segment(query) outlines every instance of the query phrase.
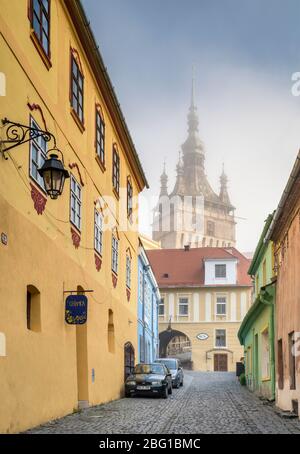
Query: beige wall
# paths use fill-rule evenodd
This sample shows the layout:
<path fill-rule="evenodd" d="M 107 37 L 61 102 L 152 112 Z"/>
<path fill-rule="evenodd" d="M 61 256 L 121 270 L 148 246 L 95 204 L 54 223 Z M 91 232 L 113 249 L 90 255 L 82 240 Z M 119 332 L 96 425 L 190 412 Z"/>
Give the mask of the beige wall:
<path fill-rule="evenodd" d="M 165 315 L 159 317 L 159 331 L 161 332 L 167 329 L 170 318 L 172 329 L 180 331 L 190 338 L 192 346 L 192 358 L 194 370 L 209 371 L 213 371 L 214 367 L 213 355 L 217 353 L 227 353 L 228 357 L 228 371 L 234 371 L 236 363 L 243 355 L 243 349 L 238 340 L 237 334 L 242 320 L 251 303 L 251 289 L 246 287 L 240 288 L 231 287 L 229 288 L 218 288 L 160 289 L 161 295 L 165 302 Z M 217 295 L 226 296 L 227 305 L 226 316 L 221 316 L 216 315 L 216 303 Z M 215 329 L 226 329 L 226 348 L 216 348 L 215 341 Z M 189 297 L 189 312 L 188 316 L 180 316 L 178 313 L 178 305 L 179 297 Z M 201 333 L 205 333 L 209 337 L 205 340 L 198 340 L 197 335 Z"/>
<path fill-rule="evenodd" d="M 280 235 L 275 245 L 275 265 L 279 266 L 278 271 L 276 287 L 276 346 L 276 396 L 278 406 L 284 410 L 292 410 L 292 400 L 297 400 L 300 407 L 300 354 L 296 358 L 296 390 L 290 389 L 290 362 L 289 333 L 293 332 L 300 333 L 300 250 L 299 217 L 300 202 L 298 198 L 293 210 L 283 229 L 284 234 Z M 281 338 L 283 349 L 283 389 L 279 388 L 278 342 Z M 298 345 L 299 343 L 299 333 L 298 335 Z M 284 247 L 284 253 L 281 252 Z"/>

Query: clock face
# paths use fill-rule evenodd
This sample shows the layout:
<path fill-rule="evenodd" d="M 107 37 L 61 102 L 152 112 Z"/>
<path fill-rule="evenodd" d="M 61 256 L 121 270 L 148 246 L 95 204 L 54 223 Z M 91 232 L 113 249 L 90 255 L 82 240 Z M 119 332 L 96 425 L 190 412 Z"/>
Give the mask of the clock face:
<path fill-rule="evenodd" d="M 209 335 L 208 337 L 208 334 L 204 333 L 201 333 L 196 336 L 197 338 L 197 339 L 201 340 L 205 340 L 208 339 Z"/>

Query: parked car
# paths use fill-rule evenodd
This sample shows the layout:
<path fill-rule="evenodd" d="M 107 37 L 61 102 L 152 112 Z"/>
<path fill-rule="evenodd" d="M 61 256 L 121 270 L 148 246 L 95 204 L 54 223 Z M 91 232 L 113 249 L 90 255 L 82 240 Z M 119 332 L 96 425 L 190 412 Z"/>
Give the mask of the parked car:
<path fill-rule="evenodd" d="M 157 395 L 164 398 L 167 398 L 169 394 L 172 394 L 172 374 L 164 364 L 156 363 L 150 364 L 140 364 L 136 365 L 131 375 L 126 379 L 125 386 L 125 396 L 129 397 L 133 395 Z"/>
<path fill-rule="evenodd" d="M 172 386 L 178 388 L 181 386 L 183 386 L 183 382 L 184 378 L 183 369 L 179 360 L 175 358 L 160 358 L 155 361 L 158 363 L 164 364 L 170 371 L 172 375 Z"/>

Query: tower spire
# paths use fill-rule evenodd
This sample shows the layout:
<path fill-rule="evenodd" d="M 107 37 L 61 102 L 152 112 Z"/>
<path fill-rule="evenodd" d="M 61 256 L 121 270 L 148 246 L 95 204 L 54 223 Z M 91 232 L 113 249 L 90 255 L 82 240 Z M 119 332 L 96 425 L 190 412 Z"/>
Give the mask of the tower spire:
<path fill-rule="evenodd" d="M 224 162 L 222 165 L 222 172 L 220 178 L 220 192 L 219 197 L 222 202 L 223 203 L 227 205 L 231 205 L 227 187 L 228 182 L 228 178 L 225 172 L 224 166 Z"/>
<path fill-rule="evenodd" d="M 161 184 L 160 192 L 160 196 L 168 195 L 168 189 L 167 185 L 168 181 L 168 177 L 166 173 L 166 160 L 164 159 L 163 167 L 163 171 L 160 178 Z"/>

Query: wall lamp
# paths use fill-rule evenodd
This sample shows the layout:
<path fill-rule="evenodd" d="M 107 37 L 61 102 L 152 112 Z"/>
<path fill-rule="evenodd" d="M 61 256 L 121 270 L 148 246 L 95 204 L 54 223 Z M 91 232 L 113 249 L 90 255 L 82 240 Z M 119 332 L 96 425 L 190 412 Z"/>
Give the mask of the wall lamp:
<path fill-rule="evenodd" d="M 63 155 L 56 145 L 56 140 L 53 134 L 39 129 L 13 122 L 5 118 L 1 122 L 6 128 L 5 132 L 6 136 L 6 140 L 0 140 L 0 151 L 5 159 L 8 159 L 6 155 L 7 152 L 12 149 L 39 137 L 41 137 L 47 142 L 53 141 L 54 147 L 47 152 L 47 156 L 49 155 L 42 166 L 38 171 L 43 179 L 46 192 L 50 197 L 52 199 L 56 199 L 62 194 L 65 181 L 66 178 L 69 178 L 69 173 L 64 166 Z M 61 156 L 61 161 L 58 157 L 59 153 Z"/>

